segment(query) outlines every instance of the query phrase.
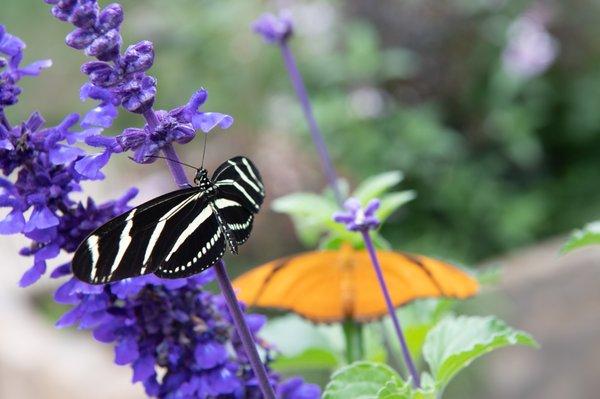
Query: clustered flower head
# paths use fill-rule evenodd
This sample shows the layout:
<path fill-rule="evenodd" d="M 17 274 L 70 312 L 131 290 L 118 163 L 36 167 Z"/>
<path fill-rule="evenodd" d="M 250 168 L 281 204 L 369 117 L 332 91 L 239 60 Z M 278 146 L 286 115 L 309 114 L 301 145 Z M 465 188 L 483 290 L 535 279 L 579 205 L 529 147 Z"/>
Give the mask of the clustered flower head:
<path fill-rule="evenodd" d="M 91 330 L 98 341 L 115 343 L 115 363 L 132 365 L 134 382 L 141 381 L 149 395 L 164 398 L 258 398 L 262 396 L 222 298 L 204 289 L 202 285 L 211 279 L 210 273 L 179 280 L 162 280 L 152 275 L 105 285 L 89 285 L 72 278 L 70 262 L 57 266 L 51 274 L 52 278 L 69 278 L 55 292 L 56 301 L 74 306 L 56 323 L 60 327 L 74 325 Z M 35 75 L 50 62 L 44 61 L 19 69 L 24 43 L 8 33 L 0 26 L 0 52 L 10 59 L 1 58 L 0 65 L 6 69 L 1 74 L 0 99 L 11 99 L 0 105 L 0 169 L 6 178 L 0 178 L 0 206 L 10 208 L 8 215 L 0 223 L 0 234 L 21 233 L 32 241 L 20 254 L 34 257 L 33 265 L 22 277 L 20 284 L 24 286 L 34 283 L 45 273 L 48 262 L 62 252 L 73 252 L 89 233 L 110 219 L 130 209 L 129 202 L 138 192 L 134 187 L 117 200 L 98 204 L 90 198 L 84 201 L 77 200 L 74 194 L 81 191 L 81 181 L 105 178 L 101 171 L 113 153 L 134 150 L 149 143 L 146 137 L 137 145 L 123 143 L 123 139 L 100 135 L 103 128 L 110 126 L 119 108 L 128 97 L 119 94 L 128 83 L 124 81 L 105 88 L 90 82 L 82 87 L 81 96 L 100 101 L 100 105 L 85 116 L 77 129 L 78 114 L 68 115 L 58 126 L 46 128 L 42 115 L 35 113 L 13 128 L 4 114 L 4 107 L 16 103 L 20 89 L 15 85 L 22 75 Z M 71 21 L 77 28 L 71 36 L 88 36 L 85 52 L 104 62 L 117 56 L 121 40 L 117 30 L 123 18 L 121 6 L 112 5 L 99 12 L 96 1 L 77 0 L 46 1 L 54 5 L 53 12 L 58 18 Z M 198 108 L 206 99 L 206 90 L 194 94 L 187 105 L 168 112 L 158 111 L 148 121 L 147 136 L 156 135 L 158 131 L 176 136 L 172 140 L 190 140 L 191 131 L 180 131 L 183 123 L 206 131 L 216 125 L 225 126 L 232 123 L 226 115 L 199 112 Z M 276 385 L 279 397 L 286 399 L 310 399 L 319 397 L 319 388 L 296 379 L 280 382 L 277 375 L 270 371 L 271 382 Z M 265 321 L 262 315 L 247 315 L 247 321 L 253 332 L 257 332 Z M 84 143 L 105 149 L 101 154 L 88 154 L 78 145 Z M 135 73 L 129 75 L 131 82 L 145 80 Z M 142 152 L 157 151 L 161 148 L 149 148 Z M 177 128 L 169 129 L 171 120 Z M 167 143 L 170 137 L 161 137 Z"/>
<path fill-rule="evenodd" d="M 122 365 L 130 364 L 133 369 L 133 382 L 142 382 L 149 396 L 164 398 L 261 398 L 262 396 L 223 299 L 204 289 L 203 285 L 212 280 L 213 276 L 210 271 L 191 278 L 174 280 L 161 280 L 152 275 L 123 281 L 104 286 L 91 286 L 72 279 L 63 285 L 56 293 L 56 300 L 61 303 L 74 304 L 74 308 L 59 320 L 58 326 L 63 327 L 78 324 L 80 328 L 92 329 L 94 337 L 100 342 L 115 342 L 115 363 Z M 278 385 L 279 397 L 285 399 L 317 398 L 320 393 L 318 387 L 298 379 L 292 379 Z M 253 334 L 257 333 L 267 319 L 261 315 L 246 315 L 246 321 Z M 280 377 L 270 372 L 271 383 L 277 384 Z"/>
<path fill-rule="evenodd" d="M 357 198 L 350 198 L 345 201 L 344 206 L 345 210 L 336 212 L 333 217 L 336 222 L 345 224 L 347 229 L 353 231 L 366 231 L 377 228 L 380 223 L 375 214 L 380 205 L 380 201 L 377 199 L 373 199 L 363 208 Z"/>
<path fill-rule="evenodd" d="M 264 14 L 253 23 L 252 27 L 255 32 L 262 36 L 264 41 L 270 44 L 283 44 L 293 35 L 293 26 L 291 16 L 289 12 L 281 11 L 278 16 L 268 13 Z"/>

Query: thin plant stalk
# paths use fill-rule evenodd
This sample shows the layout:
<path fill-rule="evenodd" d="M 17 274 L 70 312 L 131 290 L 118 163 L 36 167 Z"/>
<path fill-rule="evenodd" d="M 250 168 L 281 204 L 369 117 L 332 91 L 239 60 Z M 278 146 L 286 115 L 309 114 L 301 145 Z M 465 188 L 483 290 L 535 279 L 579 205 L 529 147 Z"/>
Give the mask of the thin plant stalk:
<path fill-rule="evenodd" d="M 394 329 L 400 341 L 403 357 L 414 384 L 418 389 L 420 386 L 420 379 L 417 371 L 411 356 L 394 307 L 378 258 L 372 239 L 368 230 L 366 230 L 361 232 L 372 263 L 376 273 L 377 278 L 387 306 L 389 315 L 391 317 Z"/>
<path fill-rule="evenodd" d="M 298 97 L 310 129 L 313 141 L 321 160 L 326 177 L 340 207 L 342 206 L 344 200 L 337 184 L 337 174 L 332 162 L 325 142 L 322 134 L 314 117 L 310 101 L 301 74 L 298 69 L 292 52 L 285 39 L 279 44 L 284 62 L 290 79 Z M 420 380 L 409 351 L 398 319 L 395 312 L 377 257 L 376 252 L 368 231 L 364 231 L 363 236 L 364 242 L 370 254 L 371 261 L 378 277 L 381 289 L 386 301 L 388 308 L 388 312 L 393 322 L 395 331 L 401 346 L 404 359 L 411 375 L 415 386 L 420 388 Z"/>
<path fill-rule="evenodd" d="M 342 326 L 344 334 L 346 346 L 346 359 L 349 364 L 355 361 L 360 360 L 364 357 L 364 352 L 363 329 L 361 324 L 351 319 L 348 319 L 343 322 Z"/>
<path fill-rule="evenodd" d="M 314 117 L 313 111 L 303 79 L 297 67 L 294 56 L 285 40 L 280 46 L 283 59 L 291 81 L 300 103 L 305 117 L 308 123 L 310 132 L 322 164 L 327 179 L 330 186 L 339 205 L 342 206 L 343 202 L 343 197 L 339 189 L 337 182 L 337 174 L 334 167 L 322 134 Z"/>
<path fill-rule="evenodd" d="M 225 263 L 220 259 L 214 266 L 219 285 L 231 315 L 237 332 L 240 337 L 243 346 L 253 371 L 259 383 L 260 388 L 265 399 L 275 399 L 275 394 L 271 385 L 268 379 L 267 373 L 258 353 L 255 342 L 245 321 L 240 307 L 226 270 Z M 170 170 L 177 185 L 181 187 L 190 185 L 175 150 L 171 144 L 169 144 L 162 148 Z M 150 128 L 155 128 L 157 120 L 152 109 L 143 114 Z"/>

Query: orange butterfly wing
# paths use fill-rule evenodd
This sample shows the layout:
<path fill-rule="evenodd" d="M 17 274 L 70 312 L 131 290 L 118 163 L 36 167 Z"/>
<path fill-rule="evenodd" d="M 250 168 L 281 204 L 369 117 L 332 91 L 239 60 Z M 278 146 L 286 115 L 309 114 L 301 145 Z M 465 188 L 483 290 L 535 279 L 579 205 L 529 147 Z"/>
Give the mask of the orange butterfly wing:
<path fill-rule="evenodd" d="M 278 308 L 292 311 L 316 322 L 338 322 L 350 317 L 361 322 L 376 319 L 386 315 L 387 311 L 377 278 L 366 251 L 355 251 L 347 248 L 337 251 L 308 252 L 273 261 L 247 272 L 233 282 L 240 299 L 252 306 Z M 388 251 L 378 251 L 378 256 L 393 303 L 397 307 L 416 299 L 430 297 L 444 297 L 465 298 L 478 292 L 478 284 L 476 280 L 461 270 L 447 263 L 427 257 Z"/>

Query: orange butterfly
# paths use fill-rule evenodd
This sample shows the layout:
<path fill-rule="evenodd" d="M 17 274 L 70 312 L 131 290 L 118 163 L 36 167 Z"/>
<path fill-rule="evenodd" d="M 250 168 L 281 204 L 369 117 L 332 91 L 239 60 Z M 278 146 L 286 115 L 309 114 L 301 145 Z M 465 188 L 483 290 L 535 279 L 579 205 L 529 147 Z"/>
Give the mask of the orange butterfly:
<path fill-rule="evenodd" d="M 387 309 L 373 268 L 366 250 L 355 250 L 347 246 L 339 250 L 307 252 L 275 260 L 253 269 L 234 280 L 233 284 L 237 291 L 239 299 L 251 306 L 277 308 L 292 311 L 314 322 L 341 322 L 350 318 L 357 321 L 369 321 L 387 315 Z M 453 265 L 428 257 L 400 252 L 378 251 L 378 256 L 393 303 L 397 307 L 419 298 L 436 297 L 466 298 L 477 293 L 479 288 L 477 281 L 471 276 Z"/>

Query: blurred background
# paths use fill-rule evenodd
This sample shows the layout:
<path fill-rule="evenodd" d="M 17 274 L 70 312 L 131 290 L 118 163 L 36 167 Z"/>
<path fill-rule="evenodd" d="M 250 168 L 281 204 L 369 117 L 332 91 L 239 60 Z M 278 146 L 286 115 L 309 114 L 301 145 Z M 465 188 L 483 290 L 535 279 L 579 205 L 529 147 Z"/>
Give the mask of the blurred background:
<path fill-rule="evenodd" d="M 600 216 L 600 24 L 600 2 L 592 0 L 562 1 L 465 0 L 326 1 L 188 0 L 125 0 L 124 40 L 127 45 L 146 38 L 155 43 L 156 61 L 150 73 L 158 79 L 157 109 L 169 109 L 183 104 L 201 85 L 210 91 L 206 109 L 230 114 L 237 120 L 230 130 L 210 134 L 206 162 L 210 170 L 232 155 L 250 155 L 262 172 L 270 200 L 295 191 L 321 191 L 325 186 L 314 149 L 277 49 L 266 45 L 248 27 L 263 12 L 287 8 L 293 13 L 296 36 L 291 43 L 314 104 L 316 116 L 341 175 L 353 186 L 369 175 L 397 169 L 406 174 L 401 189 L 414 189 L 419 196 L 391 218 L 381 231 L 395 248 L 436 256 L 474 266 L 493 263 L 503 268 L 501 281 L 464 307 L 472 313 L 501 315 L 516 327 L 526 329 L 542 342 L 542 351 L 510 349 L 481 361 L 481 367 L 460 377 L 445 397 L 530 398 L 594 397 L 600 389 L 600 352 L 600 252 L 590 248 L 559 258 L 558 251 L 568 232 Z M 24 80 L 20 103 L 7 111 L 13 122 L 38 109 L 52 125 L 71 112 L 86 112 L 93 104 L 79 102 L 78 91 L 86 79 L 78 70 L 85 57 L 63 44 L 70 27 L 50 17 L 49 7 L 40 0 L 5 0 L 1 6 L 0 23 L 27 42 L 26 61 L 51 57 L 55 64 L 38 78 Z M 43 298 L 49 297 L 50 282 L 21 292 L 15 287 L 29 260 L 16 257 L 19 240 L 2 238 L 2 254 L 12 274 L 2 278 L 0 335 L 21 341 L 27 313 L 43 338 L 28 330 L 28 344 L 45 352 L 32 370 L 12 344 L 0 343 L 0 397 L 27 397 L 24 383 L 57 361 L 48 346 L 66 345 L 80 335 L 51 329 L 60 310 Z M 258 219 L 253 237 L 238 257 L 229 259 L 233 275 L 271 259 L 304 249 L 287 217 L 268 211 L 269 201 Z M 96 198 L 112 198 L 126 190 L 133 180 L 140 189 L 139 203 L 172 188 L 165 165 L 139 166 L 116 156 L 107 170 L 108 180 L 88 186 Z M 77 345 L 97 352 L 102 360 L 80 358 L 83 350 L 70 349 L 82 368 L 118 374 L 118 397 L 135 397 L 140 392 L 128 386 L 128 371 L 111 364 L 110 351 L 85 336 Z M 183 161 L 199 165 L 202 149 L 200 139 L 180 149 Z M 123 113 L 109 133 L 116 134 L 126 127 L 143 125 L 141 118 Z M 60 397 L 76 397 L 78 379 L 62 375 Z M 78 369 L 83 381 L 95 379 Z M 34 391 L 31 397 L 56 397 Z M 57 386 L 52 377 L 45 382 Z"/>

